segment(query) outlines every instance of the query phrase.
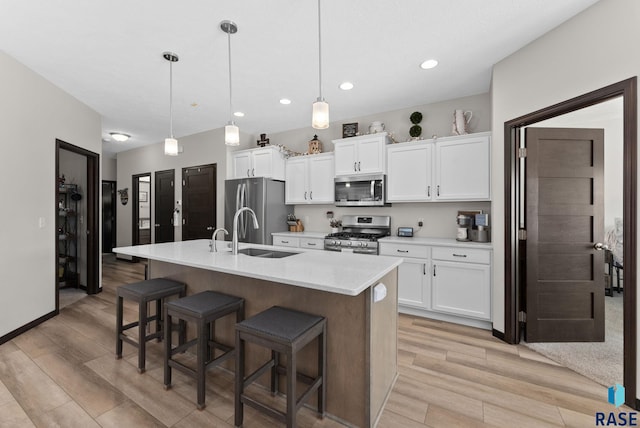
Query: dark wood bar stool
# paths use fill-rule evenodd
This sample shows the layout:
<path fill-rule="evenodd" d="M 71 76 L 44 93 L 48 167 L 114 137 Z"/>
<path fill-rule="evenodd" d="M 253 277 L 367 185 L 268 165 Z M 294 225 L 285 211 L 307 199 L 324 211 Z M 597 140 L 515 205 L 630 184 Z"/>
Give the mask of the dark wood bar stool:
<path fill-rule="evenodd" d="M 162 304 L 165 299 L 172 296 L 183 297 L 186 293 L 186 285 L 180 282 L 163 278 L 156 278 L 135 283 L 124 285 L 117 288 L 117 320 L 116 343 L 116 359 L 122 358 L 123 340 L 138 348 L 138 373 L 144 373 L 146 356 L 146 342 L 155 338 L 160 341 L 163 337 L 162 310 Z M 123 326 L 123 302 L 124 298 L 137 302 L 139 306 L 139 320 Z M 127 335 L 125 330 L 138 326 L 138 341 Z M 147 304 L 152 301 L 156 301 L 155 315 L 149 316 Z M 147 335 L 146 331 L 148 323 L 155 320 L 155 332 Z M 181 328 L 181 337 L 184 342 L 184 328 Z"/>
<path fill-rule="evenodd" d="M 324 418 L 326 403 L 326 319 L 323 317 L 277 306 L 268 309 L 236 325 L 235 427 L 242 427 L 244 412 L 244 403 L 271 416 L 284 423 L 291 428 L 296 426 L 296 413 L 313 392 L 317 390 L 317 410 L 320 416 Z M 286 374 L 287 380 L 286 403 L 286 412 L 284 413 L 246 395 L 243 390 L 269 369 L 271 372 L 271 392 L 275 395 L 278 391 L 279 374 Z M 318 337 L 317 377 L 313 378 L 298 372 L 296 356 L 298 351 Z M 251 374 L 245 377 L 245 356 L 244 347 L 246 341 L 271 349 L 271 359 Z M 298 400 L 296 392 L 296 380 L 301 380 L 310 385 Z M 287 359 L 286 369 L 280 365 L 280 353 L 285 354 Z"/>
<path fill-rule="evenodd" d="M 215 341 L 215 324 L 216 320 L 232 313 L 236 313 L 236 322 L 241 322 L 244 318 L 244 299 L 237 297 L 211 291 L 206 291 L 169 302 L 165 304 L 165 330 L 164 385 L 166 390 L 171 387 L 171 369 L 175 368 L 196 379 L 197 383 L 197 409 L 202 410 L 205 406 L 205 386 L 206 372 L 209 367 L 216 366 L 234 355 L 234 348 Z M 169 327 L 174 317 L 195 323 L 197 338 L 173 348 Z M 175 360 L 173 356 L 186 350 L 195 345 L 197 346 L 196 359 L 196 369 L 187 366 Z M 223 351 L 222 355 L 215 357 L 215 349 Z"/>

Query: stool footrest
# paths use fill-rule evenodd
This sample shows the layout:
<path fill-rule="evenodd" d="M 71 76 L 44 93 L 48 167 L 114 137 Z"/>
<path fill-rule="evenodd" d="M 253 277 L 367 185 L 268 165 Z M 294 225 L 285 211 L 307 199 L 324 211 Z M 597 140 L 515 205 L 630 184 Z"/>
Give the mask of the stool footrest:
<path fill-rule="evenodd" d="M 263 374 L 268 370 L 270 370 L 275 364 L 274 360 L 272 359 L 263 364 L 260 368 L 259 368 L 243 380 L 243 388 L 251 384 L 252 383 Z"/>
<path fill-rule="evenodd" d="M 242 394 L 240 398 L 243 403 L 248 405 L 256 409 L 265 413 L 283 423 L 286 423 L 286 413 L 281 412 L 270 407 L 244 394 Z"/>
<path fill-rule="evenodd" d="M 296 378 L 300 381 L 304 383 L 309 385 L 316 381 L 318 379 L 307 375 L 303 373 L 298 372 Z M 286 369 L 287 368 L 281 365 L 276 366 L 277 373 L 281 375 L 285 375 L 287 374 Z"/>

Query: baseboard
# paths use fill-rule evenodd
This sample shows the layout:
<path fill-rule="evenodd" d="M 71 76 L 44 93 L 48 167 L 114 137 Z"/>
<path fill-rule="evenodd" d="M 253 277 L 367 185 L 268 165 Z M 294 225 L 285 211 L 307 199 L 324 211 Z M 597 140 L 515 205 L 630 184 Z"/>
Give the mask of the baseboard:
<path fill-rule="evenodd" d="M 505 339 L 505 335 L 504 333 L 494 329 L 492 329 L 492 335 L 497 338 L 503 341 L 507 341 Z"/>
<path fill-rule="evenodd" d="M 1 345 L 9 341 L 27 331 L 36 326 L 57 315 L 59 311 L 55 310 L 51 312 L 42 316 L 15 330 L 1 337 L 0 338 L 0 345 Z"/>

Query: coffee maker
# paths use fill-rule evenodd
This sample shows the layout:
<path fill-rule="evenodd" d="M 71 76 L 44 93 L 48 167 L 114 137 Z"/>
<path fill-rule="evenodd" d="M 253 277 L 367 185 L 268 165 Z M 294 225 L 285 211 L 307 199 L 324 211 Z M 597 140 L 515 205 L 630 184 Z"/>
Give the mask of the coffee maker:
<path fill-rule="evenodd" d="M 459 212 L 457 218 L 457 228 L 456 241 L 470 241 L 471 239 L 473 225 L 474 221 L 472 216 L 467 213 Z"/>

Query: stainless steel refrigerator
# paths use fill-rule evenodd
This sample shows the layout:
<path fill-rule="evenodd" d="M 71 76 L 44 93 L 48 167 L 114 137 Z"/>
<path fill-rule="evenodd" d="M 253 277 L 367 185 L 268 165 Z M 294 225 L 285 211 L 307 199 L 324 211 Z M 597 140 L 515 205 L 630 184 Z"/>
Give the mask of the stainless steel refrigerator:
<path fill-rule="evenodd" d="M 257 230 L 253 228 L 253 223 L 248 212 L 241 213 L 238 219 L 238 241 L 242 242 L 271 245 L 273 241 L 271 233 L 288 231 L 287 214 L 293 211 L 293 207 L 289 208 L 285 205 L 285 182 L 264 178 L 243 178 L 240 179 L 225 180 L 225 227 L 229 234 L 225 239 L 230 240 L 233 233 L 233 219 L 237 210 L 245 206 L 251 208 L 256 214 L 259 226 Z"/>

